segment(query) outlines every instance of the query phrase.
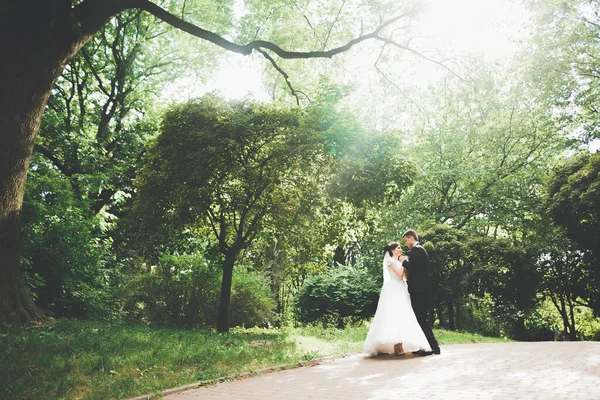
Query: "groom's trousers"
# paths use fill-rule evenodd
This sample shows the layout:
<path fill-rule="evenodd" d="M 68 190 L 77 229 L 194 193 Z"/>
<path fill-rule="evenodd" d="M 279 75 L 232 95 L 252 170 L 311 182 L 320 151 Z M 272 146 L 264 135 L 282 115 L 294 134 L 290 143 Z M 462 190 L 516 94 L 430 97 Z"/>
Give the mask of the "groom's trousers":
<path fill-rule="evenodd" d="M 428 309 L 429 297 L 428 293 L 424 292 L 418 292 L 412 293 L 411 291 L 410 295 L 412 308 L 415 314 L 418 322 L 428 341 L 432 349 L 436 349 L 440 347 L 433 333 L 431 325 L 428 318 Z"/>

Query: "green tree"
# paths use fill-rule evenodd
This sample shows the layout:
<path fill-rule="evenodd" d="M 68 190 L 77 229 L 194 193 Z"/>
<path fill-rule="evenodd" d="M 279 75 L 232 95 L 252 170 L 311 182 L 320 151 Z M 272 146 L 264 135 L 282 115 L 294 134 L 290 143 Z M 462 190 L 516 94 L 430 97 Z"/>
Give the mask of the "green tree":
<path fill-rule="evenodd" d="M 596 2 L 584 0 L 537 2 L 531 5 L 534 18 L 531 28 L 533 34 L 530 41 L 524 46 L 521 62 L 528 68 L 528 79 L 531 83 L 529 96 L 553 111 L 549 119 L 553 120 L 559 129 L 569 131 L 575 140 L 587 146 L 591 142 L 600 138 L 600 132 L 598 128 L 599 110 L 597 105 L 600 94 L 600 66 L 599 57 L 600 7 Z"/>
<path fill-rule="evenodd" d="M 301 52 L 286 51 L 272 42 L 260 40 L 254 40 L 244 45 L 237 44 L 214 32 L 185 21 L 148 0 L 28 0 L 24 1 L 7 0 L 0 7 L 0 52 L 3 56 L 3 71 L 0 75 L 0 107 L 3 111 L 0 121 L 0 278 L 0 321 L 12 323 L 41 319 L 41 314 L 30 298 L 24 286 L 20 265 L 21 242 L 20 238 L 21 212 L 28 167 L 42 116 L 45 110 L 52 88 L 68 63 L 98 31 L 116 16 L 127 10 L 138 9 L 146 12 L 174 27 L 232 52 L 247 55 L 256 50 L 269 58 L 269 51 L 283 58 L 310 58 L 331 57 L 347 50 L 357 43 L 372 38 L 376 38 L 383 29 L 408 16 L 402 14 L 382 24 L 377 20 L 371 33 L 356 38 L 343 45 L 325 51 Z"/>
<path fill-rule="evenodd" d="M 467 257 L 468 236 L 466 232 L 452 228 L 447 225 L 435 225 L 424 230 L 421 235 L 424 245 L 430 256 L 429 270 L 432 289 L 431 297 L 433 298 L 432 306 L 436 307 L 440 323 L 443 327 L 453 330 L 458 329 L 457 318 L 461 307 L 466 302 L 469 291 L 469 277 L 471 276 L 473 267 Z"/>
<path fill-rule="evenodd" d="M 568 333 L 571 340 L 575 340 L 578 336 L 577 331 L 577 320 L 575 314 L 575 306 L 582 306 L 589 307 L 588 303 L 580 301 L 587 297 L 586 285 L 588 286 L 586 276 L 589 269 L 585 262 L 582 252 L 572 248 L 564 235 L 557 236 L 563 241 L 557 243 L 540 261 L 543 275 L 542 287 L 544 297 L 550 300 L 563 322 L 563 330 Z"/>
<path fill-rule="evenodd" d="M 144 216 L 145 232 L 163 227 L 170 229 L 197 224 L 208 226 L 224 259 L 217 328 L 221 333 L 229 329 L 229 309 L 233 268 L 242 250 L 251 246 L 260 232 L 272 221 L 295 214 L 305 198 L 318 189 L 312 177 L 321 175 L 320 169 L 327 167 L 329 157 L 325 152 L 321 133 L 312 126 L 303 125 L 300 110 L 285 110 L 275 106 L 243 101 L 227 103 L 211 95 L 199 100 L 171 108 L 165 116 L 159 136 L 146 153 L 145 164 L 138 178 L 139 197 L 136 207 L 139 214 Z"/>
<path fill-rule="evenodd" d="M 98 289 L 107 283 L 105 276 L 110 273 L 107 264 L 114 266 L 111 254 L 116 216 L 120 214 L 124 201 L 131 193 L 137 162 L 147 138 L 157 130 L 148 112 L 142 117 L 143 110 L 149 109 L 152 88 L 156 86 L 155 75 L 166 68 L 159 55 L 149 54 L 148 45 L 149 38 L 154 35 L 157 27 L 155 21 L 139 11 L 129 11 L 119 15 L 102 29 L 68 64 L 52 91 L 41 125 L 30 164 L 29 183 L 33 190 L 27 190 L 24 205 L 37 212 L 23 212 L 23 227 L 24 237 L 22 257 L 27 261 L 27 272 L 43 277 L 43 282 L 36 290 L 38 306 L 64 316 L 67 308 L 54 309 L 78 292 L 78 298 L 70 300 L 81 307 L 85 291 L 73 289 L 81 284 Z M 72 228 L 69 223 L 83 218 L 87 228 Z M 48 198 L 70 198 L 69 203 L 47 202 Z M 39 188 L 37 182 L 45 182 L 47 187 Z M 60 235 L 55 235 L 56 229 L 65 229 Z"/>
<path fill-rule="evenodd" d="M 23 209 L 24 230 L 23 235 L 23 264 L 26 278 L 38 305 L 52 315 L 77 317 L 92 316 L 108 316 L 105 309 L 109 303 L 108 298 L 110 293 L 107 289 L 109 272 L 101 261 L 106 258 L 106 246 L 98 233 L 98 219 L 89 217 L 89 212 L 91 200 L 82 199 L 73 192 L 71 183 L 61 172 L 39 159 L 30 171 Z M 33 157 L 37 161 L 41 156 L 37 155 Z"/>
<path fill-rule="evenodd" d="M 568 239 L 572 241 L 574 247 L 583 253 L 583 262 L 578 264 L 583 269 L 586 283 L 584 293 L 580 294 L 590 308 L 594 310 L 596 314 L 600 313 L 600 256 L 599 252 L 600 246 L 600 152 L 590 155 L 583 155 L 575 158 L 556 168 L 548 184 L 548 194 L 547 205 L 549 214 L 558 225 L 565 228 Z"/>
<path fill-rule="evenodd" d="M 544 176 L 557 150 L 562 147 L 561 137 L 546 120 L 546 114 L 528 100 L 526 94 L 513 90 L 508 92 L 491 81 L 475 82 L 475 88 L 453 87 L 436 88 L 436 113 L 431 112 L 430 117 L 422 124 L 423 134 L 413 136 L 414 143 L 409 148 L 413 150 L 411 156 L 420 169 L 420 175 L 413 189 L 413 195 L 406 199 L 411 203 L 418 204 L 428 219 L 460 228 L 473 223 L 490 227 L 507 226 L 512 218 L 523 218 L 536 204 L 541 194 Z"/>

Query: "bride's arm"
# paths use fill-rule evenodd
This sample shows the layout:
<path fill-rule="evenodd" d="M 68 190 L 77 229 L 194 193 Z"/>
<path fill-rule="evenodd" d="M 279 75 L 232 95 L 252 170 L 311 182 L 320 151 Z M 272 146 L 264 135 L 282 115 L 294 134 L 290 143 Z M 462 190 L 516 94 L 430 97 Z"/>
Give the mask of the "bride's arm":
<path fill-rule="evenodd" d="M 404 267 L 403 267 L 398 263 L 394 262 L 390 262 L 389 266 L 397 276 L 401 279 L 405 278 L 404 277 Z"/>

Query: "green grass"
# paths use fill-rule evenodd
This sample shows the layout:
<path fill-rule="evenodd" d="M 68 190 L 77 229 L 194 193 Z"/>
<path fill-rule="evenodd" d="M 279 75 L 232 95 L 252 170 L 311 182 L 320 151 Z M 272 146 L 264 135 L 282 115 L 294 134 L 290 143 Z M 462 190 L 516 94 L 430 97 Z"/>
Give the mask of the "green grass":
<path fill-rule="evenodd" d="M 343 330 L 311 327 L 282 329 L 234 329 L 226 335 L 207 330 L 181 330 L 155 327 L 110 325 L 97 322 L 84 322 L 62 319 L 50 326 L 26 331 L 17 329 L 0 335 L 0 398 L 13 399 L 91 399 L 126 398 L 149 393 L 158 393 L 163 389 L 277 365 L 295 366 L 302 361 L 308 361 L 330 355 L 360 352 L 367 330 L 366 326 L 349 327 Z M 504 340 L 470 334 L 436 330 L 436 335 L 441 344 L 498 341 Z"/>

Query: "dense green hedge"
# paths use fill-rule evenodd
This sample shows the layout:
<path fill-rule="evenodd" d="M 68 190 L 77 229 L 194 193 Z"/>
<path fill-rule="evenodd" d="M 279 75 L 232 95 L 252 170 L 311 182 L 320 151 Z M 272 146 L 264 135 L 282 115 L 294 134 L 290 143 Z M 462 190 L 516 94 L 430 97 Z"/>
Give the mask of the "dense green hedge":
<path fill-rule="evenodd" d="M 324 274 L 309 278 L 299 291 L 294 300 L 294 306 L 298 320 L 305 323 L 316 322 L 326 324 L 332 324 L 342 328 L 347 322 L 353 322 L 371 317 L 375 312 L 381 286 L 368 270 L 358 267 L 338 265 Z"/>

